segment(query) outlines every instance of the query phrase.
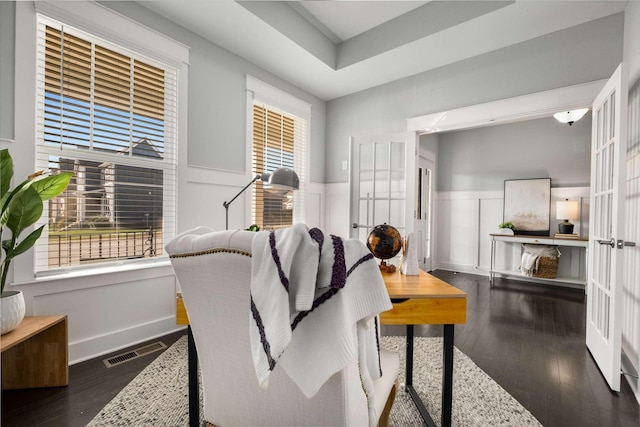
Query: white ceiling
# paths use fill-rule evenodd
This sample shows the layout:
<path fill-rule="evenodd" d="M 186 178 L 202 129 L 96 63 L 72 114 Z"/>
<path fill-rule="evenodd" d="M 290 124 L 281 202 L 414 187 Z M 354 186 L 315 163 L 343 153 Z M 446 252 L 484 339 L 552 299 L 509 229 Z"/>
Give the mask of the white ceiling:
<path fill-rule="evenodd" d="M 139 1 L 144 6 L 252 62 L 324 100 L 333 99 L 528 40 L 623 11 L 628 1 L 585 1 L 575 0 L 534 1 L 304 1 L 299 2 L 208 0 Z"/>

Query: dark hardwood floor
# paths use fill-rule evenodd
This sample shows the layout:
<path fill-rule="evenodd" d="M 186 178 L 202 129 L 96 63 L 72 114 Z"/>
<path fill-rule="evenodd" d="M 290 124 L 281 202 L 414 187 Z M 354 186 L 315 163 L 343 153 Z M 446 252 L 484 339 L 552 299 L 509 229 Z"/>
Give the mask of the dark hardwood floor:
<path fill-rule="evenodd" d="M 442 271 L 432 273 L 468 293 L 468 307 L 467 324 L 455 327 L 455 345 L 529 410 L 545 427 L 638 427 L 640 423 L 640 409 L 624 378 L 621 393 L 611 393 L 585 346 L 585 297 L 582 291 L 554 286 L 547 286 L 499 278 L 491 289 L 486 277 Z M 149 363 L 161 353 L 156 352 L 112 368 L 105 368 L 101 358 L 70 366 L 70 386 L 58 388 L 6 391 L 2 392 L 2 427 L 27 426 L 67 427 L 84 426 L 127 384 Z M 443 328 L 435 326 L 421 326 L 415 328 L 417 336 L 440 336 Z M 404 327 L 383 326 L 382 333 L 388 335 L 404 335 Z M 161 338 L 168 347 L 185 332 L 179 332 Z"/>

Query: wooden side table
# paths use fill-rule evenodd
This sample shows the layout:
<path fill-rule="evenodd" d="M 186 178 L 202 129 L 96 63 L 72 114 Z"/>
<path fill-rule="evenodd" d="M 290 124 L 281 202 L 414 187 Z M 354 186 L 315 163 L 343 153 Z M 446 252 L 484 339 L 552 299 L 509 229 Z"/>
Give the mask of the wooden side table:
<path fill-rule="evenodd" d="M 17 389 L 41 387 L 64 386 L 68 385 L 69 380 L 68 369 L 68 331 L 67 316 L 63 315 L 53 316 L 27 316 L 16 329 L 0 337 L 2 365 L 2 389 Z"/>

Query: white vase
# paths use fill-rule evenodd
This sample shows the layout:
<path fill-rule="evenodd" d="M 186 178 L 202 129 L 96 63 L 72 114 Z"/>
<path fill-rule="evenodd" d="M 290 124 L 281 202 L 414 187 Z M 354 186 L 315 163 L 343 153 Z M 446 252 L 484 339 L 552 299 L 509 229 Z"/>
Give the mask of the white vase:
<path fill-rule="evenodd" d="M 25 315 L 25 303 L 22 291 L 4 291 L 0 297 L 0 308 L 1 328 L 0 335 L 3 335 L 15 329 L 22 321 Z"/>

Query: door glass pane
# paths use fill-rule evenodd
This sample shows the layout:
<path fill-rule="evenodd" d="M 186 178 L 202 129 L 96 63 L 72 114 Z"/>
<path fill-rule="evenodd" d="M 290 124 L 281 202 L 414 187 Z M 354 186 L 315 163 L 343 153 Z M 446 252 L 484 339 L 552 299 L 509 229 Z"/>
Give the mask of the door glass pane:
<path fill-rule="evenodd" d="M 608 130 L 609 130 L 608 137 L 609 139 L 615 137 L 615 125 L 614 127 L 615 119 L 615 98 L 616 94 L 617 93 L 613 92 L 610 98 L 610 110 L 611 108 Z"/>
<path fill-rule="evenodd" d="M 374 193 L 376 198 L 389 198 L 389 172 L 385 171 L 379 172 L 381 171 L 375 171 L 375 189 Z"/>
<path fill-rule="evenodd" d="M 370 208 L 370 204 L 371 206 L 370 200 L 360 200 L 359 205 L 359 216 L 358 223 L 361 225 L 366 225 L 368 226 L 372 224 L 370 220 L 370 214 L 371 216 Z"/>
<path fill-rule="evenodd" d="M 359 152 L 359 165 L 361 170 L 373 170 L 373 156 L 374 144 L 361 144 Z"/>
<path fill-rule="evenodd" d="M 373 172 L 360 172 L 360 184 L 359 197 L 361 198 L 372 197 L 373 193 Z"/>
<path fill-rule="evenodd" d="M 389 149 L 390 143 L 375 143 L 375 170 L 388 169 L 389 167 Z"/>
<path fill-rule="evenodd" d="M 391 171 L 391 185 L 390 198 L 406 198 L 406 190 L 405 171 Z"/>
<path fill-rule="evenodd" d="M 389 200 L 376 200 L 374 206 L 375 206 L 374 215 L 374 219 L 373 224 L 378 225 L 386 223 L 388 224 L 390 223 L 389 214 Z"/>

